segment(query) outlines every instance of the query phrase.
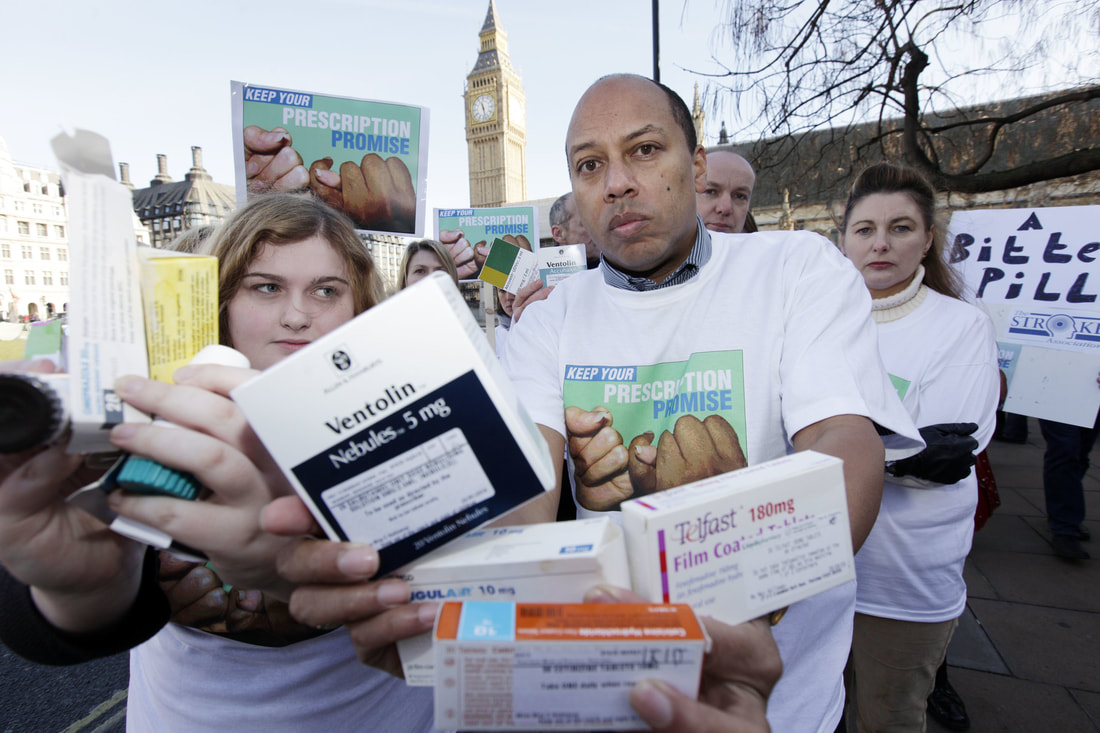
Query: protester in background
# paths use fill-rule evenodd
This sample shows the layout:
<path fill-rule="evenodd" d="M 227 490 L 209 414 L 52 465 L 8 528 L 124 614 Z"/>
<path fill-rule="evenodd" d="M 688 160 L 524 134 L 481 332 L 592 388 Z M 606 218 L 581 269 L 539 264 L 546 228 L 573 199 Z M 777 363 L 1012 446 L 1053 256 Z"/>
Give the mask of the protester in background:
<path fill-rule="evenodd" d="M 1040 418 L 1039 425 L 1046 443 L 1043 466 L 1043 485 L 1048 525 L 1052 535 L 1052 548 L 1058 557 L 1068 560 L 1086 560 L 1090 555 L 1081 545 L 1081 541 L 1091 540 L 1091 532 L 1084 522 L 1086 513 L 1083 479 L 1090 466 L 1089 456 L 1100 431 L 1100 415 L 1092 427 L 1080 427 Z M 1100 385 L 1100 375 L 1096 381 Z"/>
<path fill-rule="evenodd" d="M 171 241 L 165 248 L 174 251 L 186 253 L 197 253 L 202 251 L 205 243 L 213 232 L 217 229 L 215 225 L 204 225 L 188 230 Z"/>
<path fill-rule="evenodd" d="M 751 164 L 742 156 L 730 150 L 718 149 L 708 153 L 706 160 L 707 168 L 702 190 L 696 193 L 697 212 L 708 230 L 729 233 L 743 233 L 756 230 L 754 219 L 752 230 L 746 228 L 756 176 Z"/>
<path fill-rule="evenodd" d="M 592 239 L 577 213 L 576 203 L 572 192 L 567 192 L 557 199 L 551 207 L 548 216 L 551 227 L 551 235 L 556 244 L 563 245 L 584 244 L 586 249 L 586 263 L 587 269 L 593 269 L 599 265 L 600 257 L 599 249 Z"/>
<path fill-rule="evenodd" d="M 446 272 L 457 286 L 459 281 L 458 270 L 446 247 L 438 241 L 426 239 L 412 241 L 408 244 L 403 255 L 399 273 L 398 290 L 402 290 L 429 275 L 435 272 Z"/>
<path fill-rule="evenodd" d="M 287 619 L 256 634 L 215 634 L 171 623 L 132 653 L 128 713 L 130 730 L 204 730 L 260 727 L 267 731 L 353 730 L 368 722 L 379 730 L 431 730 L 431 694 L 359 663 L 345 633 L 304 627 Z M 188 609 L 185 588 L 171 589 L 174 609 L 157 583 L 156 555 L 104 529 L 98 521 L 64 502 L 63 497 L 88 479 L 78 457 L 63 455 L 64 445 L 5 458 L 0 465 L 0 561 L 8 572 L 0 574 L 0 638 L 15 651 L 39 662 L 72 663 L 120 651 L 141 642 L 163 625 L 170 613 Z M 260 507 L 291 489 L 228 396 L 228 391 L 256 372 L 208 365 L 177 372 L 175 386 L 128 377 L 116 385 L 124 399 L 140 409 L 177 423 L 174 428 L 130 424 L 114 428 L 112 439 L 118 447 L 193 473 L 213 494 L 202 502 L 111 494 L 113 509 L 159 528 L 210 555 L 214 583 L 229 582 L 254 591 L 230 590 L 230 611 L 263 611 L 272 599 L 285 599 L 291 586 L 274 572 L 275 552 L 289 542 L 259 530 Z M 380 301 L 384 292 L 374 266 L 347 219 L 311 197 L 273 194 L 254 199 L 220 228 L 209 248 L 219 259 L 221 339 L 263 370 Z M 197 583 L 194 602 L 220 590 Z M 223 624 L 231 631 L 236 616 L 230 613 Z"/>
<path fill-rule="evenodd" d="M 495 346 L 497 355 L 502 354 L 512 323 L 513 306 L 517 296 L 499 288 L 494 288 L 494 297 L 496 308 L 497 324 L 495 328 Z"/>
<path fill-rule="evenodd" d="M 882 162 L 863 171 L 853 184 L 843 216 L 841 248 L 862 275 L 873 299 L 872 314 L 877 325 L 882 358 L 904 404 L 919 427 L 928 448 L 915 456 L 889 464 L 878 518 L 856 558 L 857 602 L 849 682 L 849 731 L 924 731 L 927 697 L 967 598 L 962 566 L 971 546 L 978 493 L 973 453 L 986 447 L 993 432 L 1000 385 L 994 332 L 986 314 L 961 300 L 958 277 L 943 260 L 943 229 L 934 224 L 935 192 L 926 179 L 913 169 Z"/>

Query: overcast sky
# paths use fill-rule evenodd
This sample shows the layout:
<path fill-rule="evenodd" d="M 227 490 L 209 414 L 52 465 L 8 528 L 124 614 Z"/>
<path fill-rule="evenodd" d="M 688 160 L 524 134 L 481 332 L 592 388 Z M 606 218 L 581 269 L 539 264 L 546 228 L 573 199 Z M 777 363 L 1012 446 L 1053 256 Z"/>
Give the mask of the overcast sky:
<path fill-rule="evenodd" d="M 156 153 L 166 153 L 172 179 L 181 180 L 190 166 L 192 144 L 203 148 L 205 166 L 218 182 L 233 184 L 229 80 L 344 96 L 410 103 L 430 107 L 428 208 L 468 205 L 467 149 L 464 130 L 463 84 L 477 57 L 479 34 L 489 0 L 333 0 L 242 2 L 235 0 L 164 2 L 122 0 L 82 3 L 51 3 L 16 0 L 5 7 L 0 134 L 16 162 L 54 168 L 48 139 L 63 129 L 86 128 L 109 137 L 115 161 L 129 162 L 132 182 L 142 187 L 156 174 Z M 651 3 L 646 0 L 496 0 L 498 22 L 507 32 L 512 63 L 521 75 L 527 100 L 527 198 L 555 197 L 569 187 L 562 146 L 570 114 L 582 91 L 599 76 L 617 71 L 651 75 Z M 661 77 L 690 104 L 695 81 L 704 89 L 707 80 L 685 72 L 684 68 L 714 72 L 712 32 L 725 4 L 717 0 L 665 0 L 661 4 Z M 713 144 L 726 111 L 708 111 L 706 143 Z"/>

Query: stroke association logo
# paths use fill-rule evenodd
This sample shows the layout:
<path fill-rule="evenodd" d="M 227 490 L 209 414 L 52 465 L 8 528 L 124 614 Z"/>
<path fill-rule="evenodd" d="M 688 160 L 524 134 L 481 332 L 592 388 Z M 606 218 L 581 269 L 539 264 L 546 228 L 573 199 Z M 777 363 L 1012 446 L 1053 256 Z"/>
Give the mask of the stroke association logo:
<path fill-rule="evenodd" d="M 1007 332 L 1020 341 L 1061 345 L 1079 348 L 1100 348 L 1100 317 L 1078 315 L 1074 316 L 1063 313 L 1044 313 L 1029 311 L 1017 311 L 1013 313 Z"/>

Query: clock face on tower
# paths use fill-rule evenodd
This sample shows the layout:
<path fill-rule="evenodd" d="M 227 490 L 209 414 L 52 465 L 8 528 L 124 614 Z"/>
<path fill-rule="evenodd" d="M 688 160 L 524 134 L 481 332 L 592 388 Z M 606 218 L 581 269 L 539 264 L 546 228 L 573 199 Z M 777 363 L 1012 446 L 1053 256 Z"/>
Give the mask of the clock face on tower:
<path fill-rule="evenodd" d="M 481 95 L 474 100 L 472 107 L 473 117 L 479 122 L 484 122 L 493 116 L 495 105 L 493 98 L 489 95 Z"/>

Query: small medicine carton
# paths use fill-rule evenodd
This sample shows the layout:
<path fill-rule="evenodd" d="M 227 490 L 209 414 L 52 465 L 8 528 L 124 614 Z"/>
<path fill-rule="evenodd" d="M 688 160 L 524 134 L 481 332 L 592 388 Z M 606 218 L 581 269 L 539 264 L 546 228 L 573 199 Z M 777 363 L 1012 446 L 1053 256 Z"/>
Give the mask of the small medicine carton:
<path fill-rule="evenodd" d="M 330 539 L 370 543 L 380 554 L 380 574 L 388 574 L 555 487 L 555 471 L 547 445 L 525 409 L 452 280 L 439 272 L 407 288 L 274 365 L 232 391 L 232 397 Z"/>
<path fill-rule="evenodd" d="M 72 137 L 62 132 L 51 141 L 60 166 L 67 197 L 70 244 L 69 270 L 70 282 L 69 314 L 65 348 L 65 370 L 71 375 L 67 405 L 73 431 L 67 450 L 71 453 L 111 452 L 117 450 L 109 440 L 110 429 L 121 422 L 148 422 L 151 418 L 122 401 L 113 389 L 114 380 L 125 374 L 149 376 L 140 285 L 140 266 L 133 223 L 132 193 L 114 179 L 113 164 L 107 139 L 80 129 Z"/>
<path fill-rule="evenodd" d="M 397 575 L 410 583 L 412 601 L 483 600 L 503 600 L 533 602 L 581 602 L 588 589 L 601 584 L 629 588 L 631 583 L 622 529 L 607 517 L 591 519 L 530 525 L 487 528 L 468 533 L 441 550 L 399 571 Z M 397 642 L 406 682 L 411 686 L 430 686 L 436 684 L 430 632 Z"/>
<path fill-rule="evenodd" d="M 854 564 L 841 459 L 811 451 L 805 451 L 622 503 L 621 507 L 634 591 L 655 602 L 689 603 L 699 613 L 731 624 L 737 624 L 771 612 L 854 579 Z"/>
<path fill-rule="evenodd" d="M 72 136 L 62 133 L 51 141 L 60 165 L 69 208 L 70 257 L 69 262 L 70 288 L 68 325 L 65 332 L 63 368 L 69 373 L 67 402 L 72 428 L 69 453 L 116 452 L 108 437 L 112 427 L 123 422 L 148 422 L 151 418 L 123 402 L 112 388 L 117 377 L 130 374 L 171 382 L 172 371 L 185 364 L 206 345 L 218 343 L 218 295 L 217 258 L 139 247 L 135 233 L 131 191 L 115 180 L 110 149 L 105 137 L 80 129 Z"/>
<path fill-rule="evenodd" d="M 190 362 L 193 357 L 206 346 L 218 343 L 218 262 L 216 257 L 140 247 L 139 255 L 145 334 L 151 378 L 171 383 L 173 373 Z"/>
<path fill-rule="evenodd" d="M 553 287 L 572 274 L 585 271 L 587 268 L 585 244 L 573 244 L 571 245 L 558 245 L 541 247 L 537 250 L 539 267 L 538 274 L 544 286 Z"/>
<path fill-rule="evenodd" d="M 693 699 L 698 695 L 703 660 L 709 641 L 690 606 L 683 604 L 550 604 L 471 601 L 446 603 L 440 610 L 434 632 L 437 675 L 435 690 L 435 727 L 444 730 L 627 730 L 649 729 L 628 704 L 632 686 L 645 679 L 661 680 Z"/>

